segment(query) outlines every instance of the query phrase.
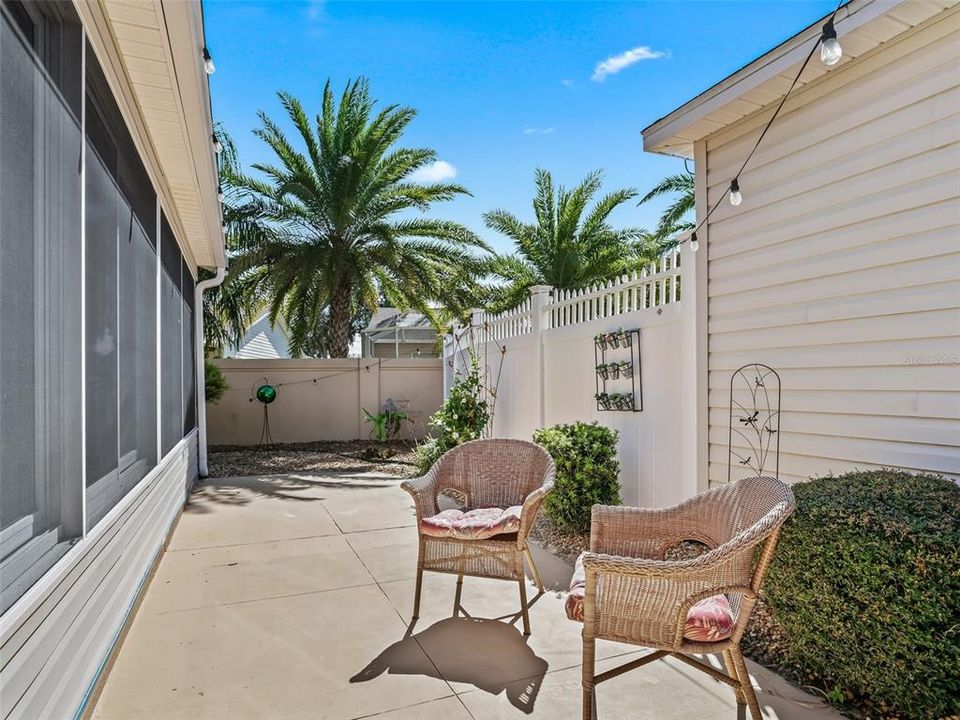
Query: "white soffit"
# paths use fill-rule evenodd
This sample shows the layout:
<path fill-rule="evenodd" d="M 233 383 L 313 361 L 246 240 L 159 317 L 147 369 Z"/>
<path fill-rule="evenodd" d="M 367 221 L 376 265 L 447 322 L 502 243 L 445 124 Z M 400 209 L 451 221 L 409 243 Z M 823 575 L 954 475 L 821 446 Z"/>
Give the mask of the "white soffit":
<path fill-rule="evenodd" d="M 103 11 L 149 137 L 166 191 L 160 194 L 167 210 L 175 216 L 170 223 L 182 233 L 181 240 L 198 266 L 212 267 L 225 263 L 217 187 L 218 177 L 212 142 L 211 105 L 202 58 L 204 43 L 202 8 L 199 1 L 171 0 L 100 0 Z"/>
<path fill-rule="evenodd" d="M 807 53 L 820 34 L 826 18 L 822 18 L 785 42 L 723 80 L 643 130 L 644 151 L 693 158 L 693 143 L 760 110 L 781 98 L 787 91 Z M 843 50 L 841 65 L 849 62 L 915 26 L 955 6 L 960 0 L 852 0 L 838 10 L 835 25 Z M 798 89 L 831 71 L 815 57 L 808 65 L 798 83 Z"/>

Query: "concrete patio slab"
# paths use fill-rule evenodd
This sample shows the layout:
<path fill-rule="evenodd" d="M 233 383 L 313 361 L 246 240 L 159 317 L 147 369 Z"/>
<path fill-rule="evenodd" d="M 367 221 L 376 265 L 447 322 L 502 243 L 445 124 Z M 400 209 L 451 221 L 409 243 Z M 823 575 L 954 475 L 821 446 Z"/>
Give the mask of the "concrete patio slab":
<path fill-rule="evenodd" d="M 160 612 L 175 611 L 373 584 L 375 580 L 341 534 L 319 537 L 246 544 L 203 549 L 170 551 L 163 557 L 152 583 L 148 600 L 150 609 Z"/>
<path fill-rule="evenodd" d="M 571 567 L 534 547 L 535 557 L 548 590 L 540 595 L 528 580 L 532 637 L 520 632 L 518 588 L 514 582 L 465 578 L 459 611 L 455 614 L 456 577 L 426 573 L 420 619 L 411 625 L 417 540 L 411 503 L 396 479 L 288 475 L 274 477 L 219 479 L 198 487 L 178 526 L 106 680 L 91 716 L 99 720 L 230 720 L 304 718 L 339 720 L 480 720 L 521 717 L 580 720 L 580 626 L 567 620 L 562 607 Z M 674 660 L 650 665 L 598 686 L 598 703 L 601 720 L 679 719 L 730 720 L 737 714 L 732 690 Z M 841 716 L 769 671 L 750 664 L 767 720 L 834 720 Z M 627 645 L 599 642 L 600 670 L 636 657 L 647 650 Z"/>

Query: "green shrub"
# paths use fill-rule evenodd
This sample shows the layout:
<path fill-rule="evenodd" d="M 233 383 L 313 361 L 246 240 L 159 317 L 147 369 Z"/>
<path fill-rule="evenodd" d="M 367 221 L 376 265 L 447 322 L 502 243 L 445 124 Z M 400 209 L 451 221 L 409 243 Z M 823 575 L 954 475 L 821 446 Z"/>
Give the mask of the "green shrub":
<path fill-rule="evenodd" d="M 592 506 L 596 504 L 621 505 L 619 474 L 620 465 L 615 454 L 619 433 L 599 424 L 578 422 L 570 425 L 558 425 L 537 430 L 532 438 L 550 453 L 556 465 L 556 478 L 554 488 L 544 501 L 544 510 L 552 522 L 563 530 L 575 533 L 589 533 Z"/>
<path fill-rule="evenodd" d="M 230 387 L 229 383 L 219 367 L 207 360 L 204 362 L 205 372 L 205 398 L 207 403 L 214 404 L 219 401 Z"/>
<path fill-rule="evenodd" d="M 434 434 L 417 447 L 415 453 L 415 461 L 419 472 L 423 475 L 448 450 L 467 441 L 478 439 L 482 436 L 490 419 L 488 403 L 483 398 L 483 387 L 481 382 L 479 358 L 471 354 L 470 368 L 464 373 L 458 375 L 444 403 L 430 418 L 430 424 L 434 430 Z"/>
<path fill-rule="evenodd" d="M 769 608 L 787 636 L 785 664 L 801 682 L 819 686 L 833 699 L 866 708 L 871 716 L 931 719 L 960 714 L 960 487 L 945 479 L 894 470 L 878 470 L 824 478 L 796 485 L 797 510 L 785 525 L 766 586 Z"/>

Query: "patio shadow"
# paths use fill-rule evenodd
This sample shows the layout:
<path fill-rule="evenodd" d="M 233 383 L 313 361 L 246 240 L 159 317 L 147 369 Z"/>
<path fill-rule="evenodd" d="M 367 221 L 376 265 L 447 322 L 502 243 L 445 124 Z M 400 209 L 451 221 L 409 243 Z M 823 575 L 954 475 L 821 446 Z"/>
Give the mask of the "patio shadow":
<path fill-rule="evenodd" d="M 519 630 L 512 625 L 495 620 L 455 617 L 439 621 L 420 633 L 412 634 L 410 629 L 403 639 L 388 647 L 362 670 L 350 679 L 350 683 L 367 682 L 386 672 L 403 675 L 422 675 L 450 682 L 466 683 L 496 696 L 504 691 L 511 705 L 528 714 L 532 711 L 549 663 L 534 653 Z"/>

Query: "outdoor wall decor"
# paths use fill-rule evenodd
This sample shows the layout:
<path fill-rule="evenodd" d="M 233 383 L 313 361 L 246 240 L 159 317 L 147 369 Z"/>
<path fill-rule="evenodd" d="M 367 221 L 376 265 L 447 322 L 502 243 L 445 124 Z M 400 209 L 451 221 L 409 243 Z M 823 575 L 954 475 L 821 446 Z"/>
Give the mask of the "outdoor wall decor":
<path fill-rule="evenodd" d="M 257 445 L 270 444 L 273 442 L 269 424 L 269 405 L 275 401 L 278 394 L 276 386 L 272 385 L 266 376 L 254 383 L 251 401 L 254 397 L 263 406 L 263 421 L 260 439 Z"/>
<path fill-rule="evenodd" d="M 598 334 L 594 339 L 595 381 L 597 409 L 604 411 L 616 411 L 639 412 L 643 410 L 640 344 L 640 329 L 620 330 Z"/>
<path fill-rule="evenodd" d="M 756 476 L 763 476 L 773 463 L 773 477 L 779 478 L 779 431 L 781 387 L 779 374 L 767 365 L 752 363 L 738 368 L 731 377 L 729 401 L 730 409 L 728 445 L 728 473 L 727 482 L 731 481 L 732 467 L 736 464 L 749 470 Z M 733 444 L 734 434 L 746 443 L 746 448 L 739 447 L 735 449 Z"/>

